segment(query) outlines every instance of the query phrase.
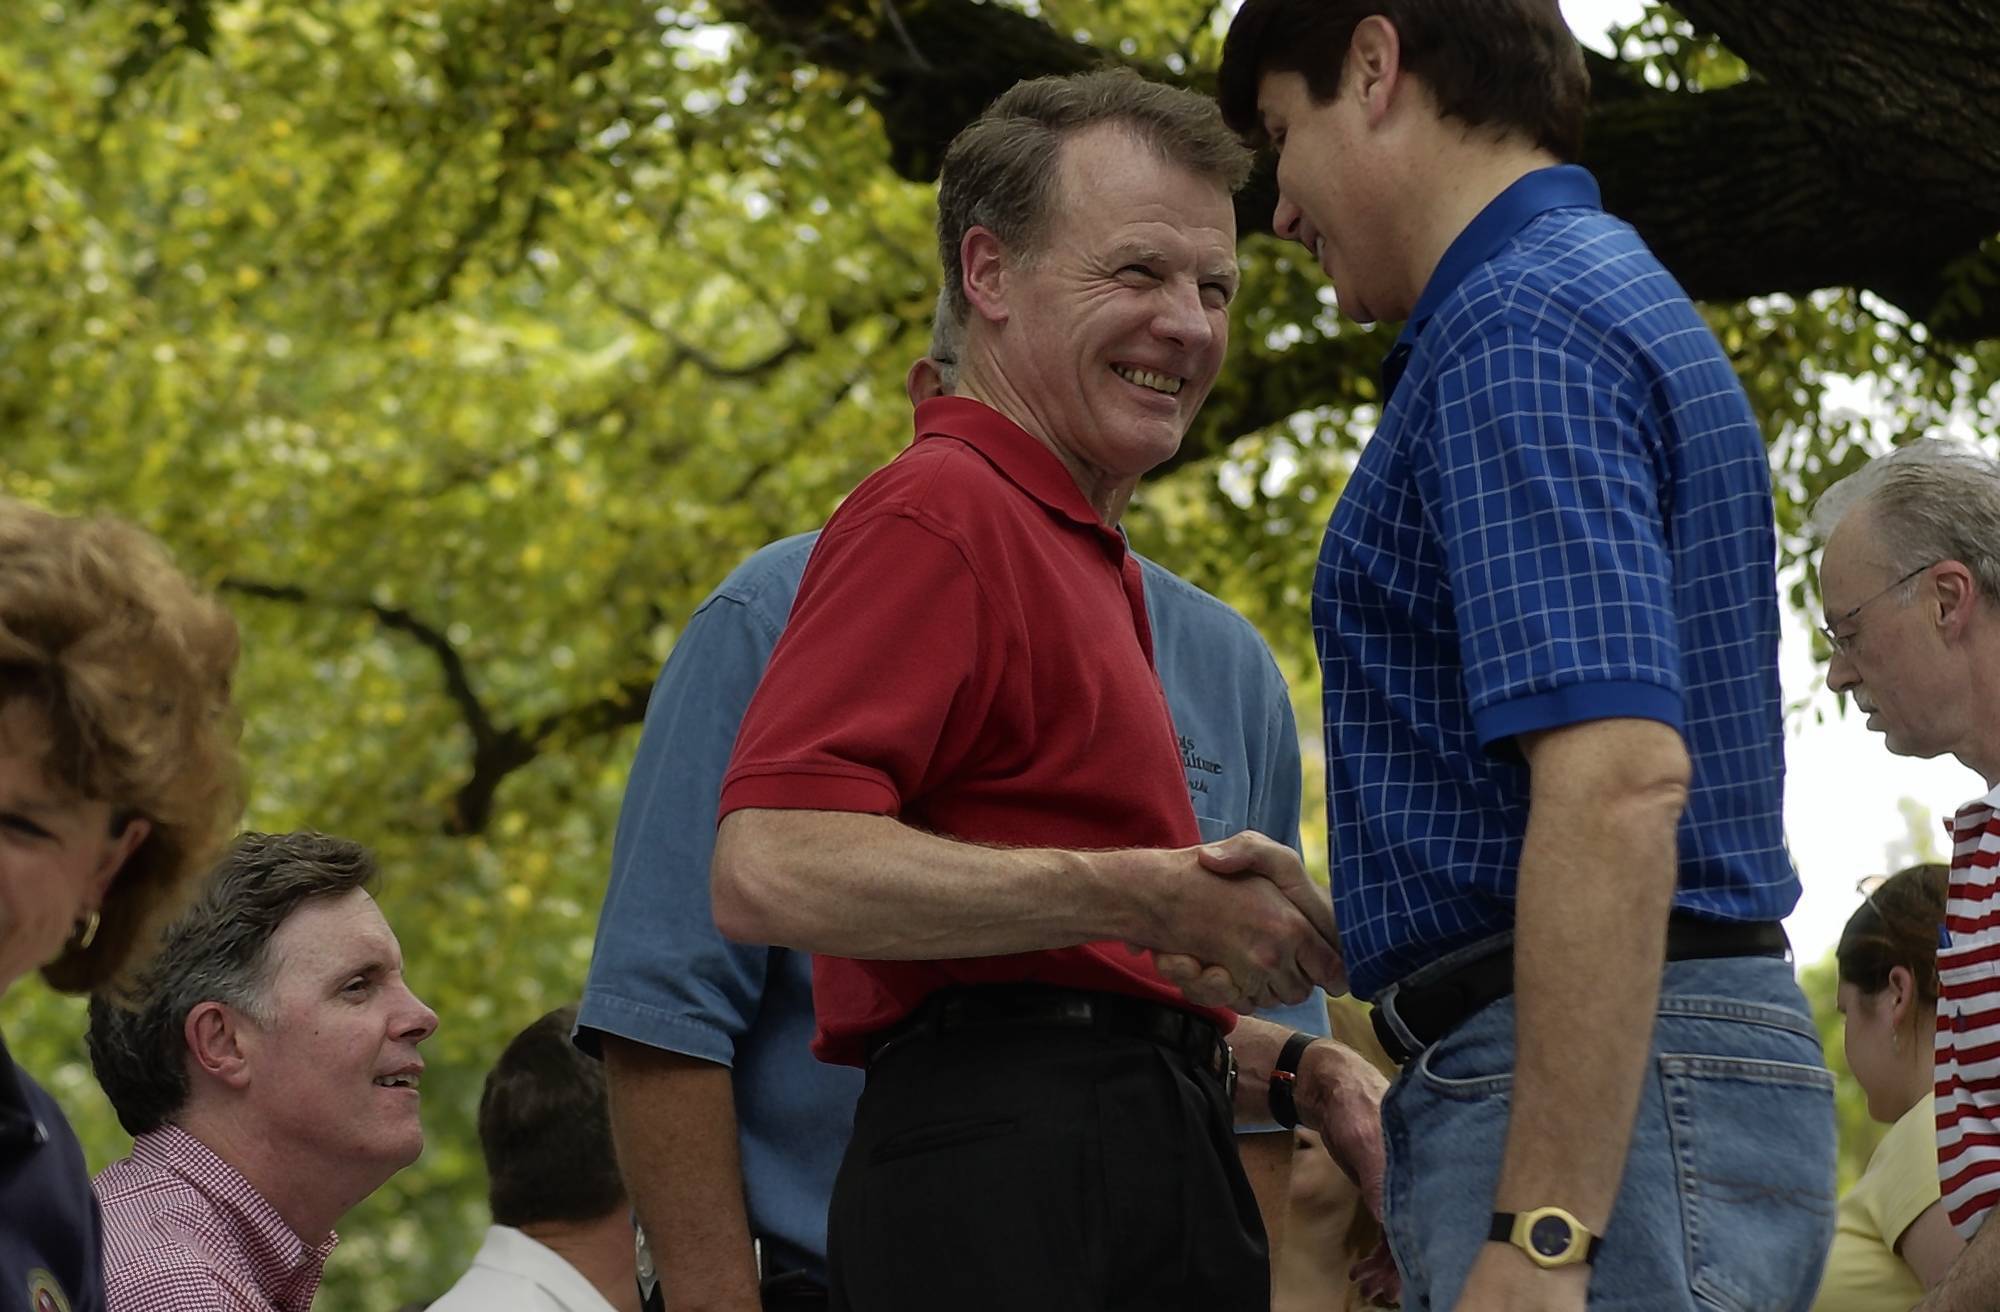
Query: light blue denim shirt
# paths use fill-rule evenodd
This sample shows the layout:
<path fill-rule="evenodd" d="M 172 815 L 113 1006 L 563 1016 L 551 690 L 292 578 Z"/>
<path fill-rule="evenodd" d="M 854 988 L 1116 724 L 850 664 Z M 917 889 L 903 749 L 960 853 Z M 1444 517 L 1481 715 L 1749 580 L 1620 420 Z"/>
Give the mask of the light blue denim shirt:
<path fill-rule="evenodd" d="M 602 1032 L 732 1067 L 749 1222 L 782 1264 L 823 1275 L 827 1204 L 863 1081 L 860 1070 L 818 1063 L 807 1049 L 815 1028 L 808 954 L 729 943 L 712 924 L 708 876 L 719 790 L 741 719 L 785 622 L 816 533 L 771 543 L 738 567 L 697 610 L 677 642 L 652 695 L 617 831 L 611 873 L 578 1022 L 577 1042 L 592 1053 Z M 1193 805 L 1206 841 L 1249 828 L 1299 847 L 1300 755 L 1288 689 L 1259 633 L 1229 606 L 1149 561 L 1142 560 L 1157 668 L 1171 707 Z M 1317 994 L 1305 1002 L 1268 1013 L 1272 1020 L 1322 1035 L 1328 1032 L 1324 998 Z"/>

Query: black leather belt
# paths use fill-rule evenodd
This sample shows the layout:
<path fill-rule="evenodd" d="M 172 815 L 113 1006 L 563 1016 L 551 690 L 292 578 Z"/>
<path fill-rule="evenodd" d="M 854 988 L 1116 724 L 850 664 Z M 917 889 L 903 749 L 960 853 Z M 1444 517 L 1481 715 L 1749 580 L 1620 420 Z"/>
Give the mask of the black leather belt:
<path fill-rule="evenodd" d="M 1124 995 L 1029 984 L 1000 984 L 949 988 L 933 993 L 909 1016 L 869 1039 L 865 1061 L 871 1067 L 891 1049 L 910 1041 L 981 1028 L 1046 1028 L 1087 1029 L 1106 1034 L 1149 1039 L 1184 1055 L 1197 1067 L 1222 1081 L 1233 1097 L 1235 1069 L 1232 1055 L 1220 1030 L 1207 1019 L 1185 1010 Z"/>
<path fill-rule="evenodd" d="M 1491 954 L 1481 957 L 1438 979 L 1416 984 L 1397 984 L 1379 995 L 1370 1016 L 1374 1032 L 1391 1059 L 1400 1065 L 1438 1041 L 1473 1014 L 1514 991 L 1514 954 L 1511 940 Z M 1726 922 L 1703 920 L 1676 912 L 1669 919 L 1665 960 L 1676 961 L 1743 956 L 1784 957 L 1791 948 L 1781 925 L 1776 922 Z M 1391 1014 L 1418 1044 L 1415 1050 L 1406 1045 L 1389 1019 Z"/>

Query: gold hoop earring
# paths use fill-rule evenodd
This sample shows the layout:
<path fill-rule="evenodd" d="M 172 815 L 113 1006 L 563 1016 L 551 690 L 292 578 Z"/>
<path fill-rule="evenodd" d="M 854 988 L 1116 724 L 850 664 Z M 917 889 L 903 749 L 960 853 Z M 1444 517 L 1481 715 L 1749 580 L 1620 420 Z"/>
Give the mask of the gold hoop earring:
<path fill-rule="evenodd" d="M 70 946 L 73 951 L 86 951 L 92 945 L 100 927 L 101 919 L 99 910 L 93 909 L 76 922 Z"/>

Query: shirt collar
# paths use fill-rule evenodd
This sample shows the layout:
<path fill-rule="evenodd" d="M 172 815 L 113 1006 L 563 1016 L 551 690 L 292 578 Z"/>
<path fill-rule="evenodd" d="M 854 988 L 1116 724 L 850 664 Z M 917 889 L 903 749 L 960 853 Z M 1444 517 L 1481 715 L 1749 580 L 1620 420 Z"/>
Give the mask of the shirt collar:
<path fill-rule="evenodd" d="M 557 1296 L 565 1307 L 584 1312 L 609 1307 L 602 1295 L 577 1268 L 559 1253 L 516 1228 L 495 1224 L 490 1227 L 473 1261 L 474 1267 L 484 1266 L 511 1277 L 529 1282 Z"/>
<path fill-rule="evenodd" d="M 1536 170 L 1521 177 L 1488 203 L 1450 244 L 1426 284 L 1384 364 L 1385 379 L 1391 392 L 1416 340 L 1437 309 L 1475 268 L 1491 259 L 1531 221 L 1549 211 L 1566 208 L 1601 208 L 1601 193 L 1595 178 L 1581 166 L 1561 165 Z"/>
<path fill-rule="evenodd" d="M 308 1247 L 249 1180 L 200 1140 L 177 1125 L 169 1123 L 135 1138 L 131 1159 L 153 1170 L 180 1176 L 212 1206 L 258 1286 L 277 1308 L 308 1307 L 317 1288 L 327 1259 L 339 1241 L 332 1231 L 318 1244 Z"/>
<path fill-rule="evenodd" d="M 1947 837 L 1955 837 L 1957 829 L 1974 827 L 1984 824 L 1991 813 L 2000 812 L 2000 787 L 1996 787 L 1985 794 L 1967 802 L 1958 809 L 1954 816 L 1943 819 L 1942 824 Z"/>
<path fill-rule="evenodd" d="M 1065 465 L 1047 446 L 995 409 L 979 401 L 963 397 L 936 397 L 917 404 L 914 419 L 916 442 L 937 436 L 953 437 L 971 447 L 1008 480 L 1052 512 L 1079 525 L 1093 529 L 1123 550 L 1125 541 L 1118 531 L 1107 526 L 1086 499 Z"/>

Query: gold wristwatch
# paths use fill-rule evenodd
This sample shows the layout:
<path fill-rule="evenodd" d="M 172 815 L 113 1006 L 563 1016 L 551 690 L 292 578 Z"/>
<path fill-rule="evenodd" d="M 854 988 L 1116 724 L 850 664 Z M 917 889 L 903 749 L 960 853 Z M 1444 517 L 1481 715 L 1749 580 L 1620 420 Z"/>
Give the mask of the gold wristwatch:
<path fill-rule="evenodd" d="M 1518 1213 L 1495 1212 L 1488 1238 L 1495 1242 L 1512 1243 L 1541 1268 L 1553 1268 L 1593 1262 L 1603 1241 L 1563 1208 L 1548 1206 Z"/>

